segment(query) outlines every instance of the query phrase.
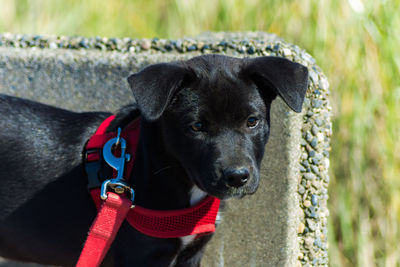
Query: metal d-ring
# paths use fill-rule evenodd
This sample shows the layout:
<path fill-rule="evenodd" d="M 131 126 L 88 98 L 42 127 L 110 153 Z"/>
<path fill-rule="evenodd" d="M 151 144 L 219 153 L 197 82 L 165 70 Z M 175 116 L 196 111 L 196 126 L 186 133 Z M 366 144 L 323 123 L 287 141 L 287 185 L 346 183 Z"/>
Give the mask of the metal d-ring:
<path fill-rule="evenodd" d="M 130 161 L 130 155 L 126 154 L 126 150 L 127 146 L 124 138 L 120 137 L 121 132 L 121 128 L 118 128 L 118 133 L 117 137 L 111 139 L 104 145 L 103 150 L 103 157 L 106 162 L 113 168 L 117 171 L 117 177 L 112 179 L 107 180 L 102 184 L 101 189 L 101 197 L 103 200 L 107 199 L 107 192 L 109 188 L 113 190 L 116 194 L 128 193 L 130 194 L 130 198 L 133 204 L 134 198 L 134 190 L 128 185 L 123 176 L 124 172 L 125 161 Z M 113 152 L 114 146 L 120 146 L 121 152 L 121 156 L 119 157 L 114 156 Z"/>

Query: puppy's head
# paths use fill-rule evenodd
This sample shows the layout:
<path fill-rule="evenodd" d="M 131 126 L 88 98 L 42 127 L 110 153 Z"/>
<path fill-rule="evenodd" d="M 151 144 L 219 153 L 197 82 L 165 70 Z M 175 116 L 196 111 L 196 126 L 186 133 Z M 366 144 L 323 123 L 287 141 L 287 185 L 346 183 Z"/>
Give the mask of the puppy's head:
<path fill-rule="evenodd" d="M 265 57 L 241 59 L 217 55 L 207 55 L 193 58 L 187 61 L 151 65 L 127 78 L 131 87 L 141 113 L 146 121 L 158 121 L 166 149 L 180 164 L 185 170 L 190 180 L 204 191 L 219 198 L 239 197 L 254 193 L 258 187 L 260 166 L 270 129 L 269 115 L 271 102 L 279 95 L 292 110 L 300 113 L 307 88 L 308 74 L 306 67 L 279 57 Z"/>

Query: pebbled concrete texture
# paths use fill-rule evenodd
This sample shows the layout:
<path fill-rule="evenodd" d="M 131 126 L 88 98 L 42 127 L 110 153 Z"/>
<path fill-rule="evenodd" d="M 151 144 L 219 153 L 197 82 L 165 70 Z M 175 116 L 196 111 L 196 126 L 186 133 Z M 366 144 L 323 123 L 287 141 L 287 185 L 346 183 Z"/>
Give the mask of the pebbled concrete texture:
<path fill-rule="evenodd" d="M 68 109 L 79 111 L 99 110 L 115 111 L 134 100 L 130 92 L 126 77 L 147 64 L 184 59 L 207 53 L 216 53 L 240 57 L 269 55 L 285 57 L 309 67 L 310 83 L 302 114 L 293 113 L 279 98 L 274 102 L 271 111 L 271 134 L 262 166 L 260 187 L 256 193 L 241 200 L 229 201 L 223 213 L 223 218 L 207 250 L 201 266 L 327 266 L 327 215 L 328 181 L 330 128 L 330 108 L 328 100 L 329 90 L 327 80 L 310 55 L 296 46 L 286 43 L 274 35 L 259 32 L 255 33 L 206 33 L 196 37 L 177 40 L 150 39 L 121 39 L 69 37 L 49 37 L 0 34 L 0 92 L 34 100 Z M 5 262 L 0 260 L 0 266 L 23 266 Z"/>

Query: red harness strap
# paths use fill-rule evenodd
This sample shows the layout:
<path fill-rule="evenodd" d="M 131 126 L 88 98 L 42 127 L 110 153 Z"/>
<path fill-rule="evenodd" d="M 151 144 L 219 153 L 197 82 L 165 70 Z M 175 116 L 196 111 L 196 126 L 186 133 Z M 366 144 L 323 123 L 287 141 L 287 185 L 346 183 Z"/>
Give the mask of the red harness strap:
<path fill-rule="evenodd" d="M 137 206 L 129 211 L 126 218 L 129 224 L 140 232 L 149 236 L 161 238 L 174 238 L 197 234 L 205 234 L 215 232 L 215 225 L 216 217 L 219 209 L 220 199 L 211 196 L 209 196 L 196 205 L 188 208 L 177 210 L 152 210 Z M 98 209 L 101 208 L 100 189 L 95 189 L 91 191 L 92 197 Z"/>
<path fill-rule="evenodd" d="M 200 235 L 214 232 L 216 218 L 219 208 L 220 200 L 214 196 L 209 196 L 195 206 L 179 210 L 150 210 L 136 205 L 133 209 L 129 209 L 131 203 L 124 194 L 120 195 L 112 193 L 108 193 L 108 197 L 104 204 L 100 197 L 100 188 L 92 188 L 90 193 L 99 212 L 92 226 L 87 240 L 77 266 L 98 266 L 105 255 L 117 232 L 122 222 L 126 218 L 129 224 L 137 230 L 147 235 L 160 238 L 173 238 L 196 234 Z M 88 162 L 95 162 L 101 160 L 101 149 L 108 140 L 118 135 L 112 132 L 106 132 L 109 125 L 116 116 L 109 116 L 100 126 L 96 132 L 90 139 L 86 147 Z M 139 118 L 130 124 L 122 131 L 121 135 L 127 142 L 127 152 L 134 158 L 126 164 L 125 177 L 130 177 L 134 163 L 136 148 L 139 140 L 140 124 Z M 97 250 L 100 252 L 87 252 L 91 250 Z M 113 196 L 112 200 L 108 203 L 111 195 Z M 99 235 L 99 232 L 104 234 Z"/>

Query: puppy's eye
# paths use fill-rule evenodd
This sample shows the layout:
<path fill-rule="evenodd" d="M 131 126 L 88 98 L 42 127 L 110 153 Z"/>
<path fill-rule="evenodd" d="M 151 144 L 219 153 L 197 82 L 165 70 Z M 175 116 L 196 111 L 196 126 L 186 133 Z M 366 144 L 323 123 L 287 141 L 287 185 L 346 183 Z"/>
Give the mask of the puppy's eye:
<path fill-rule="evenodd" d="M 247 127 L 252 128 L 256 127 L 258 125 L 259 119 L 255 117 L 249 117 L 247 120 Z"/>
<path fill-rule="evenodd" d="M 192 131 L 197 132 L 202 130 L 203 128 L 203 124 L 200 122 L 196 122 L 190 126 L 192 130 Z"/>

